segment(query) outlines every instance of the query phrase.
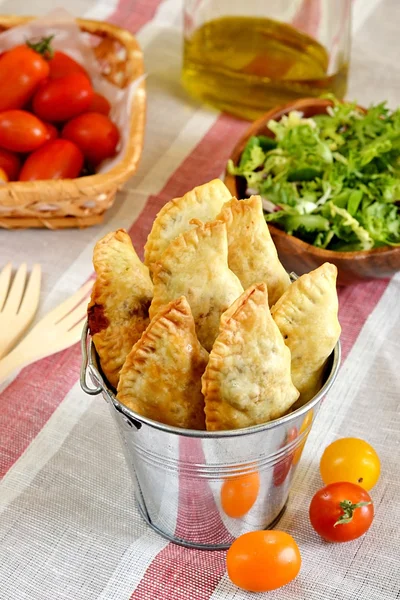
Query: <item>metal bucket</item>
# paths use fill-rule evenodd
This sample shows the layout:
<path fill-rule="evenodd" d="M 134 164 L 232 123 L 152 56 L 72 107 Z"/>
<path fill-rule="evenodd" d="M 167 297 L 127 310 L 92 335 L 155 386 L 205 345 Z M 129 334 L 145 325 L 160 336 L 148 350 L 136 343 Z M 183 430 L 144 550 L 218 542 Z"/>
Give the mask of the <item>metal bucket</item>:
<path fill-rule="evenodd" d="M 305 441 L 325 395 L 335 380 L 340 362 L 340 346 L 338 342 L 328 361 L 325 373 L 325 382 L 319 393 L 303 406 L 279 419 L 254 427 L 232 431 L 212 432 L 188 430 L 168 426 L 143 417 L 127 408 L 119 402 L 105 381 L 98 366 L 97 355 L 86 326 L 83 331 L 81 385 L 84 391 L 93 395 L 101 392 L 108 404 L 120 435 L 124 452 L 133 480 L 136 499 L 142 516 L 155 531 L 177 544 L 200 549 L 224 549 L 229 547 L 235 538 L 246 532 L 274 527 L 285 510 L 291 485 Z M 230 500 L 230 505 L 238 516 L 227 516 L 233 512 L 226 508 L 226 499 Z M 88 387 L 86 381 L 88 373 L 95 387 Z"/>

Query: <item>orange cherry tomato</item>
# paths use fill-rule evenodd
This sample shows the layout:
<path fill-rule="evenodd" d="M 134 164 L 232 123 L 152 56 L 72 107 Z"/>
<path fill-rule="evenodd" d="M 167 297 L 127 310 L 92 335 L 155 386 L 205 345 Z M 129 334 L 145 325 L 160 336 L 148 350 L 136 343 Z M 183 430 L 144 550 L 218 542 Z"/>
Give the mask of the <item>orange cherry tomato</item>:
<path fill-rule="evenodd" d="M 39 83 L 49 75 L 49 66 L 47 62 L 39 53 L 25 45 L 19 45 L 3 53 L 0 63 L 0 111 L 22 108 L 29 100 L 35 91 Z"/>
<path fill-rule="evenodd" d="M 323 487 L 313 496 L 309 509 L 309 515 L 312 526 L 317 533 L 326 540 L 332 542 L 344 542 L 353 540 L 364 534 L 369 528 L 373 520 L 374 512 L 372 501 L 367 491 L 358 485 L 347 482 L 336 482 Z"/>
<path fill-rule="evenodd" d="M 9 181 L 7 174 L 4 169 L 0 168 L 0 182 L 5 183 Z"/>
<path fill-rule="evenodd" d="M 94 112 L 103 114 L 107 116 L 109 115 L 111 108 L 109 101 L 102 95 L 96 92 L 93 95 L 92 101 L 88 109 L 88 112 Z"/>
<path fill-rule="evenodd" d="M 380 474 L 380 460 L 375 450 L 364 440 L 356 438 L 342 438 L 333 442 L 325 449 L 320 462 L 320 470 L 321 476 L 325 484 L 341 481 L 348 481 L 359 485 L 369 491 L 378 481 Z"/>
<path fill-rule="evenodd" d="M 256 531 L 244 534 L 235 540 L 227 553 L 226 559 L 228 576 L 235 585 L 247 591 L 260 592 L 270 591 L 286 585 L 298 575 L 301 567 L 301 554 L 293 537 L 284 532 L 272 530 L 270 531 Z"/>
<path fill-rule="evenodd" d="M 32 105 L 34 113 L 43 120 L 53 122 L 62 122 L 73 118 L 87 110 L 91 102 L 93 94 L 93 90 L 89 79 L 82 73 L 73 73 L 57 79 L 50 80 L 39 88 L 34 96 Z"/>
<path fill-rule="evenodd" d="M 0 148 L 0 168 L 5 172 L 7 176 L 7 180 L 11 181 L 13 180 L 17 180 L 21 165 L 20 158 L 15 154 L 9 151 Z"/>
<path fill-rule="evenodd" d="M 81 150 L 90 163 L 96 166 L 105 159 L 114 156 L 116 152 L 116 148 L 119 141 L 119 131 L 113 122 L 105 115 L 98 113 L 87 112 L 73 119 L 66 124 L 62 131 L 62 137 L 75 143 Z"/>
<path fill-rule="evenodd" d="M 278 487 L 283 484 L 287 477 L 290 471 L 293 461 L 294 451 L 290 452 L 282 459 L 275 465 L 273 472 L 273 480 L 274 486 Z M 287 432 L 286 438 L 284 442 L 281 446 L 282 449 L 297 439 L 297 427 L 293 427 Z"/>
<path fill-rule="evenodd" d="M 223 509 L 227 516 L 234 518 L 239 518 L 245 515 L 251 508 L 254 504 L 258 496 L 260 485 L 260 478 L 258 472 L 242 475 L 225 480 L 221 488 L 221 504 Z"/>
<path fill-rule="evenodd" d="M 45 143 L 49 139 L 49 134 L 47 129 L 43 122 L 39 120 L 36 116 L 26 111 L 20 110 L 11 110 L 0 113 L 0 147 L 16 152 L 31 152 L 37 149 Z"/>
<path fill-rule="evenodd" d="M 48 142 L 36 151 L 29 155 L 22 168 L 20 175 L 20 181 L 28 181 L 73 178 L 78 177 L 83 165 L 83 155 L 77 146 L 68 140 L 56 139 Z"/>
<path fill-rule="evenodd" d="M 48 61 L 49 67 L 49 75 L 50 79 L 57 79 L 73 73 L 80 73 L 84 75 L 89 79 L 89 75 L 82 65 L 81 65 L 71 57 L 65 53 L 61 51 L 54 51 L 52 58 Z"/>
<path fill-rule="evenodd" d="M 295 465 L 299 462 L 311 428 L 313 417 L 313 410 L 310 410 L 306 415 L 300 427 L 298 436 L 304 435 L 304 437 L 297 448 L 294 453 L 293 458 L 292 464 Z"/>

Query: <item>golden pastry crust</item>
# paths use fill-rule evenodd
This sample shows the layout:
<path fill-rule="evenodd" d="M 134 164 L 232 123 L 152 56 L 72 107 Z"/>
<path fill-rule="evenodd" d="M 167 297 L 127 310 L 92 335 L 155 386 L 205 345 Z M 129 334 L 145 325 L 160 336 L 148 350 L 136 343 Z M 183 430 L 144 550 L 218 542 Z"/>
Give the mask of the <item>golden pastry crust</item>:
<path fill-rule="evenodd" d="M 153 287 L 147 267 L 141 263 L 134 249 L 130 238 L 125 230 L 121 229 L 104 236 L 95 246 L 93 256 L 93 262 L 97 277 L 93 287 L 91 298 L 88 308 L 88 319 L 89 327 L 100 361 L 103 372 L 112 386 L 117 387 L 120 370 L 134 343 L 139 339 L 149 322 L 148 311 L 153 293 Z"/>
<path fill-rule="evenodd" d="M 270 307 L 274 304 L 290 285 L 290 278 L 279 260 L 276 249 L 263 214 L 261 196 L 252 196 L 248 199 L 242 200 L 232 199 L 225 204 L 217 218 L 226 223 L 228 238 L 228 262 L 231 269 L 239 278 L 245 290 L 255 283 L 263 281 L 267 283 Z"/>
<path fill-rule="evenodd" d="M 204 398 L 201 392 L 201 377 L 207 364 L 208 354 L 200 344 L 196 336 L 194 320 L 188 303 L 183 296 L 174 300 L 162 309 L 151 322 L 139 341 L 134 345 L 125 362 L 120 374 L 117 397 L 125 406 L 146 417 L 173 426 L 191 429 L 205 429 Z"/>
<path fill-rule="evenodd" d="M 226 230 L 225 224 L 220 221 L 215 221 L 198 226 L 182 234 L 171 243 L 155 267 L 153 276 L 154 288 L 154 297 L 150 307 L 150 318 L 153 318 L 160 308 L 172 300 L 182 295 L 186 297 L 190 306 L 196 325 L 196 330 L 198 338 L 206 350 L 210 351 L 218 333 L 220 316 L 243 291 L 240 281 L 234 273 L 228 268 L 228 254 Z"/>
<path fill-rule="evenodd" d="M 291 380 L 290 369 L 290 352 L 286 346 L 280 333 L 270 314 L 268 299 L 267 285 L 263 282 L 248 288 L 222 316 L 220 330 L 210 355 L 208 364 L 202 379 L 202 389 L 205 399 L 206 429 L 212 431 L 237 429 L 261 424 L 281 416 L 293 405 L 299 395 Z"/>
<path fill-rule="evenodd" d="M 191 228 L 190 220 L 195 219 L 205 222 L 213 220 L 221 209 L 223 205 L 231 196 L 227 188 L 221 180 L 215 179 L 208 183 L 194 188 L 182 197 L 174 199 L 165 204 L 156 217 L 144 248 L 144 261 L 152 273 L 154 263 L 160 260 L 161 256 L 171 242 L 181 234 Z"/>
<path fill-rule="evenodd" d="M 301 394 L 299 402 L 302 404 L 310 399 L 318 392 L 322 385 L 324 367 L 327 359 L 333 350 L 340 336 L 341 329 L 338 319 L 338 300 L 336 287 L 337 267 L 329 263 L 325 263 L 318 268 L 304 275 L 294 282 L 271 309 L 272 316 L 283 336 L 286 344 L 291 351 L 292 361 L 291 369 L 293 382 Z"/>

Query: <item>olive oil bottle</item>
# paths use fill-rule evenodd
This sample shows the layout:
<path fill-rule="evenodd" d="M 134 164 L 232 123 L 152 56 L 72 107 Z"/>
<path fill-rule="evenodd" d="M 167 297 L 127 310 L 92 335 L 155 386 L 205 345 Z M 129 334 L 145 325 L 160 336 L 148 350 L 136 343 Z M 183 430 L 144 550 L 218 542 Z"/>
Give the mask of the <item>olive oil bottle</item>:
<path fill-rule="evenodd" d="M 317 96 L 332 91 L 339 99 L 345 95 L 347 82 L 348 66 L 345 61 L 337 60 L 337 72 L 328 76 L 328 53 L 324 47 L 311 37 L 286 24 L 265 18 L 231 16 L 219 18 L 205 23 L 196 30 L 189 39 L 184 40 L 184 58 L 182 80 L 184 86 L 190 94 L 222 110 L 243 118 L 253 120 L 260 116 L 268 109 L 300 97 Z"/>

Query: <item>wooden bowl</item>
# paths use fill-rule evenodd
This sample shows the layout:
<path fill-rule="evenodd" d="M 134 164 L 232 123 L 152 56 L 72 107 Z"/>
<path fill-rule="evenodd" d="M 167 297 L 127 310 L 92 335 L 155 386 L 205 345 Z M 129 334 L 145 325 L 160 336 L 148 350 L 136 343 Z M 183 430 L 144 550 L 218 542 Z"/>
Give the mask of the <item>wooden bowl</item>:
<path fill-rule="evenodd" d="M 400 247 L 387 246 L 365 251 L 343 252 L 321 249 L 309 244 L 298 238 L 288 234 L 269 222 L 269 228 L 282 263 L 289 272 L 293 271 L 299 275 L 314 269 L 326 262 L 334 263 L 338 269 L 338 285 L 347 285 L 360 280 L 389 277 L 400 269 Z M 235 146 L 231 155 L 232 160 L 236 166 L 250 136 L 263 134 L 273 138 L 275 136 L 267 127 L 267 122 L 271 119 L 278 120 L 283 116 L 294 110 L 301 111 L 306 118 L 325 113 L 328 106 L 332 106 L 332 102 L 328 100 L 309 98 L 301 99 L 271 110 L 252 124 Z M 225 183 L 232 194 L 238 198 L 245 197 L 246 182 L 244 178 L 231 175 L 226 170 L 225 177 Z"/>

